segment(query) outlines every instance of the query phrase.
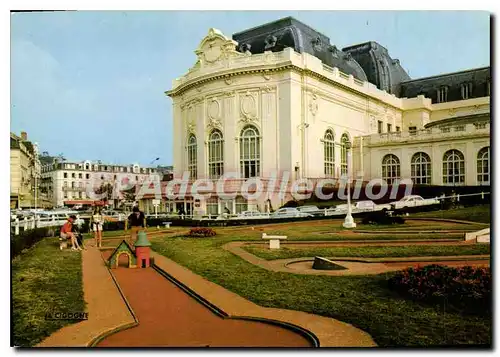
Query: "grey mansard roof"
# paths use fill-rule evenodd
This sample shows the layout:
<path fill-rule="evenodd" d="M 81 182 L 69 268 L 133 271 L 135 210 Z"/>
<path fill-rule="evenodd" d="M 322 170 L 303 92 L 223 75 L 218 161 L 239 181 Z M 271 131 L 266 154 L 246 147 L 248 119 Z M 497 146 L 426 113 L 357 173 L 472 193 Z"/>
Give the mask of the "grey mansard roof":
<path fill-rule="evenodd" d="M 233 39 L 239 43 L 238 51 L 243 52 L 247 50 L 254 54 L 262 53 L 266 51 L 278 52 L 289 46 L 299 53 L 308 53 L 318 58 L 325 64 L 332 67 L 336 67 L 344 73 L 351 74 L 358 79 L 364 81 L 368 80 L 363 69 L 349 54 L 342 51 L 335 46 L 331 45 L 328 37 L 305 24 L 291 17 L 287 17 L 276 21 L 233 34 Z"/>
<path fill-rule="evenodd" d="M 487 67 L 417 79 L 411 79 L 401 65 L 398 59 L 391 58 L 386 48 L 376 42 L 372 41 L 346 47 L 341 50 L 331 43 L 328 37 L 305 24 L 291 17 L 281 19 L 233 34 L 233 40 L 238 42 L 238 51 L 242 52 L 249 51 L 253 54 L 258 54 L 267 51 L 278 52 L 288 47 L 299 53 L 308 53 L 318 58 L 326 65 L 337 68 L 344 73 L 353 75 L 357 79 L 370 82 L 379 88 L 397 96 L 411 98 L 422 94 L 436 102 L 438 89 L 444 86 L 448 86 L 448 96 L 447 101 L 462 100 L 461 87 L 462 83 L 472 83 L 472 91 L 468 98 L 489 96 L 488 88 L 491 75 L 489 66 Z"/>
<path fill-rule="evenodd" d="M 489 96 L 488 89 L 488 84 L 491 78 L 491 71 L 490 67 L 483 67 L 474 69 L 428 77 L 402 82 L 400 96 L 409 98 L 421 95 L 431 98 L 433 103 L 437 102 L 437 93 L 440 88 L 444 86 L 448 87 L 447 101 L 462 100 L 461 85 L 468 83 L 472 84 L 471 92 L 467 98 L 472 98 Z"/>

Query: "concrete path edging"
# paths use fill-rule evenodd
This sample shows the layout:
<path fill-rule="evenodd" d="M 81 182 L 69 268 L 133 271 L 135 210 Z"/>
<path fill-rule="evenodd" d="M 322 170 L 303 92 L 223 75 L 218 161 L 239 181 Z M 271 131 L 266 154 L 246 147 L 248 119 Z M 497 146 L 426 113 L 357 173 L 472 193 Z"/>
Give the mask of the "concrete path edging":
<path fill-rule="evenodd" d="M 36 347 L 89 347 L 102 337 L 116 331 L 134 326 L 137 322 L 120 292 L 112 276 L 112 274 L 103 262 L 100 252 L 97 248 L 89 247 L 82 252 L 82 262 L 84 299 L 86 303 L 86 312 L 88 312 L 88 320 L 82 321 L 62 328 L 55 332 L 39 343 Z"/>
<path fill-rule="evenodd" d="M 373 347 L 377 346 L 369 334 L 349 324 L 330 318 L 299 311 L 262 307 L 196 274 L 168 258 L 153 251 L 152 255 L 156 265 L 211 304 L 221 310 L 230 317 L 255 318 L 274 320 L 294 325 L 311 332 L 318 338 L 320 347 Z"/>
<path fill-rule="evenodd" d="M 284 272 L 293 274 L 314 275 L 344 276 L 359 275 L 372 275 L 401 270 L 401 267 L 391 267 L 383 263 L 396 262 L 423 262 L 431 260 L 437 262 L 467 260 L 489 260 L 491 255 L 474 255 L 452 256 L 427 256 L 391 258 L 332 257 L 328 256 L 327 258 L 338 263 L 347 268 L 346 270 L 315 270 L 311 268 L 306 268 L 304 264 L 298 270 L 291 267 L 293 263 L 306 263 L 314 260 L 314 257 L 307 257 L 267 260 L 257 256 L 243 249 L 244 245 L 254 243 L 251 241 L 234 241 L 222 245 L 223 249 L 232 253 L 252 264 L 270 271 L 279 272 Z"/>

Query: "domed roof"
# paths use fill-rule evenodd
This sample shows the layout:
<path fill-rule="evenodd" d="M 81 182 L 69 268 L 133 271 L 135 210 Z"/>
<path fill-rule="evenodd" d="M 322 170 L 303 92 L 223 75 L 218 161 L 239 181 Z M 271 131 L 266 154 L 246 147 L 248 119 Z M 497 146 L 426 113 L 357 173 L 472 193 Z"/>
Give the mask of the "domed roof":
<path fill-rule="evenodd" d="M 253 54 L 263 53 L 265 51 L 279 52 L 288 47 L 292 48 L 299 53 L 308 53 L 318 58 L 325 64 L 332 67 L 337 67 L 340 71 L 351 75 L 360 80 L 366 81 L 367 77 L 363 69 L 352 56 L 337 49 L 337 47 L 330 44 L 330 39 L 326 36 L 315 30 L 303 23 L 291 17 L 282 19 L 234 34 L 233 39 L 239 43 L 238 51 L 242 52 L 249 51 Z"/>

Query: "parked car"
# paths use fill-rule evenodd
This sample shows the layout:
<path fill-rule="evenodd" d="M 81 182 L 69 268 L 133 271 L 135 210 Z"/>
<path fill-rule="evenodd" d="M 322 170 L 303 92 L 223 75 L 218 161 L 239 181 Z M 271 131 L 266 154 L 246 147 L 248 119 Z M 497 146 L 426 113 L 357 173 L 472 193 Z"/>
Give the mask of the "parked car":
<path fill-rule="evenodd" d="M 391 210 L 407 208 L 411 207 L 424 206 L 430 205 L 439 204 L 439 200 L 435 198 L 427 199 L 422 198 L 421 196 L 415 195 L 407 195 L 409 196 L 405 196 L 401 199 L 399 201 L 391 202 Z"/>
<path fill-rule="evenodd" d="M 268 214 L 266 213 L 262 213 L 258 211 L 254 210 L 250 210 L 248 211 L 244 211 L 239 214 L 235 217 L 232 219 L 252 219 L 267 218 L 268 216 Z"/>
<path fill-rule="evenodd" d="M 311 213 L 319 211 L 319 208 L 317 206 L 311 205 L 305 205 L 307 206 L 303 206 L 297 207 L 297 209 L 300 213 L 301 212 Z"/>
<path fill-rule="evenodd" d="M 301 212 L 296 208 L 292 208 L 289 207 L 285 208 L 281 208 L 271 214 L 271 218 L 285 218 L 304 217 L 312 217 L 312 214 L 303 212 Z"/>

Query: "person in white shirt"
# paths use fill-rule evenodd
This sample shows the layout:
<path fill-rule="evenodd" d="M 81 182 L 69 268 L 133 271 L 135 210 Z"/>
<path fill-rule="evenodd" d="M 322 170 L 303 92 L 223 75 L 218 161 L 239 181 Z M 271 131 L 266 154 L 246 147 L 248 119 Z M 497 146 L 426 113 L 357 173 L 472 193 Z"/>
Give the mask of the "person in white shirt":
<path fill-rule="evenodd" d="M 102 245 L 102 233 L 104 220 L 103 216 L 101 212 L 101 207 L 96 206 L 94 210 L 92 217 L 92 227 L 94 234 L 95 246 L 97 247 L 101 247 Z"/>

